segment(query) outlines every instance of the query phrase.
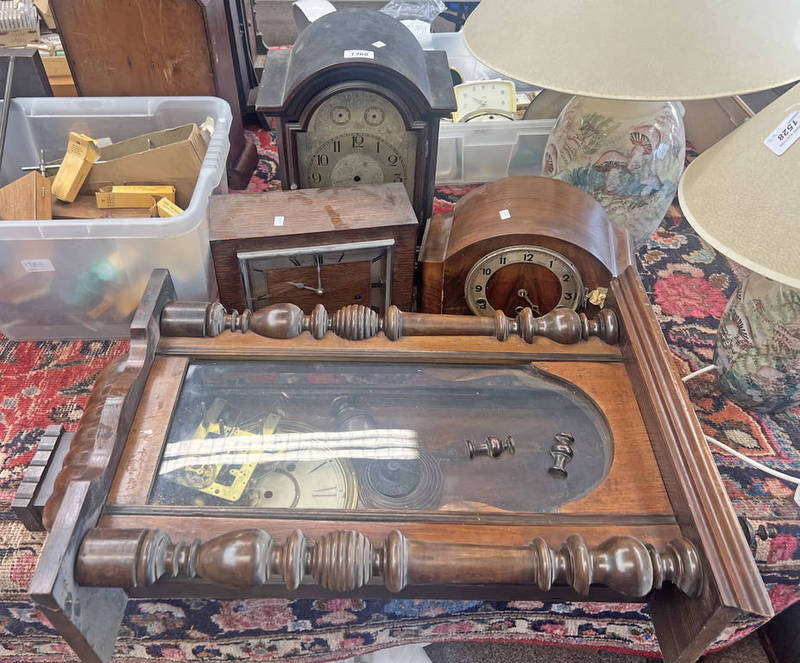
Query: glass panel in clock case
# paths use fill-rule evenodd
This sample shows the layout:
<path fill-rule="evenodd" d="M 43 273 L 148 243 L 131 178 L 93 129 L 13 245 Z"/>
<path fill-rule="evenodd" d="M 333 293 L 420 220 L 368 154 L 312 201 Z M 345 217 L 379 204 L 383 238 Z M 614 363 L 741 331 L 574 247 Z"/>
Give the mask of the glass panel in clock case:
<path fill-rule="evenodd" d="M 221 361 L 197 360 L 190 364 L 172 420 L 149 503 L 196 506 L 233 506 L 269 509 L 469 511 L 534 513 L 549 512 L 594 490 L 608 473 L 613 455 L 613 443 L 607 421 L 592 400 L 573 385 L 542 374 L 527 366 L 497 366 L 316 362 Z M 558 472 L 559 457 L 566 476 Z M 554 444 L 563 452 L 554 456 Z"/>

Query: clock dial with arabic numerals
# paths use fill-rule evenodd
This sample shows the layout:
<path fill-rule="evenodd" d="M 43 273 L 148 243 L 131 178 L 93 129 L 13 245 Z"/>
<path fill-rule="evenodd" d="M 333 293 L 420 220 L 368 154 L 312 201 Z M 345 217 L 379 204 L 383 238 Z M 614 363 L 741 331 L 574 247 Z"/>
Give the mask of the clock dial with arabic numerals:
<path fill-rule="evenodd" d="M 398 110 L 387 99 L 376 93 L 364 90 L 349 90 L 334 94 L 319 105 L 310 119 L 307 131 L 299 134 L 297 139 L 301 186 L 307 188 L 400 182 L 405 185 L 409 198 L 413 196 L 417 140 L 414 132 L 408 131 Z"/>
<path fill-rule="evenodd" d="M 474 264 L 465 279 L 464 294 L 470 310 L 477 315 L 493 315 L 496 310 L 501 310 L 512 317 L 525 307 L 531 307 L 536 315 L 543 315 L 556 307 L 564 307 L 576 310 L 583 304 L 585 297 L 584 287 L 579 271 L 573 263 L 558 252 L 540 246 L 525 245 L 505 247 L 485 255 Z"/>

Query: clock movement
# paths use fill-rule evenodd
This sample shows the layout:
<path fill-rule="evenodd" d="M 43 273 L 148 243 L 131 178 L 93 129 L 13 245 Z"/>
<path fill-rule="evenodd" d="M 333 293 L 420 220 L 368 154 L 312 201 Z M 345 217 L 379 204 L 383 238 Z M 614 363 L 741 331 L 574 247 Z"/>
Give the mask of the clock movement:
<path fill-rule="evenodd" d="M 382 314 L 391 303 L 406 309 L 411 307 L 415 247 L 418 223 L 401 183 L 265 193 L 213 196 L 210 205 L 210 243 L 221 302 L 228 308 L 259 308 L 277 302 L 295 303 L 308 313 L 319 303 L 333 309 L 350 304 L 363 304 Z"/>
<path fill-rule="evenodd" d="M 602 208 L 591 196 L 566 183 L 536 176 L 521 176 L 498 180 L 475 189 L 458 201 L 453 211 L 433 217 L 423 238 L 419 257 L 422 272 L 421 311 L 493 316 L 497 310 L 512 316 L 528 306 L 539 316 L 557 307 L 595 311 L 601 306 L 610 282 L 631 259 L 627 235 L 614 229 Z"/>
<path fill-rule="evenodd" d="M 381 12 L 359 9 L 348 9 L 327 14 L 304 29 L 291 49 L 269 51 L 257 98 L 256 110 L 276 119 L 283 188 L 289 189 L 401 182 L 421 223 L 431 214 L 440 118 L 448 117 L 456 108 L 446 55 L 440 51 L 424 51 L 405 25 Z"/>

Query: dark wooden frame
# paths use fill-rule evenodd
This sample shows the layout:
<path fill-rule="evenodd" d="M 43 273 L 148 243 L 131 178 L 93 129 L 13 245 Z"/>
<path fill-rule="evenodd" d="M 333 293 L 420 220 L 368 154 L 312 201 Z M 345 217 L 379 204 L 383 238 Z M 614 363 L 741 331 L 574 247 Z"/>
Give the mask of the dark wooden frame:
<path fill-rule="evenodd" d="M 305 331 L 293 340 L 263 338 L 264 326 L 285 325 L 253 318 L 255 330 L 242 335 L 223 330 L 218 305 L 174 307 L 172 283 L 164 269 L 154 272 L 133 322 L 130 354 L 114 362 L 101 374 L 44 511 L 43 522 L 50 531 L 31 585 L 32 597 L 84 662 L 108 661 L 128 596 L 383 596 L 396 591 L 407 597 L 631 601 L 630 593 L 647 599 L 665 661 L 694 662 L 732 620 L 741 614 L 772 615 L 769 599 L 688 399 L 634 268 L 629 265 L 611 284 L 610 308 L 618 319 L 621 342 L 617 347 L 593 337 L 568 347 L 547 338 L 501 340 L 468 336 L 419 336 L 391 341 L 381 335 L 365 341 L 348 341 L 329 334 L 318 340 Z M 585 388 L 593 382 L 585 361 L 620 367 L 638 401 L 624 404 L 646 429 L 669 502 L 669 513 L 613 514 L 575 511 L 469 524 L 456 518 L 376 519 L 324 514 L 270 518 L 269 533 L 254 528 L 252 517 L 237 511 L 207 517 L 179 510 L 120 505 L 135 465 L 125 460 L 137 438 L 137 417 L 164 435 L 166 427 L 151 424 L 169 420 L 189 357 L 244 357 L 521 363 L 535 361 L 538 368 L 566 376 Z M 487 326 L 484 318 L 451 319 L 435 317 L 423 319 L 432 333 Z M 219 538 L 188 546 L 199 532 Z M 171 311 L 192 309 L 198 314 L 180 319 Z M 613 561 L 621 554 L 631 563 L 627 571 Z M 243 326 L 240 318 L 228 316 L 225 326 Z M 148 441 L 149 454 L 160 448 L 155 438 Z M 649 558 L 655 574 L 641 573 Z M 442 549 L 448 549 L 447 565 L 440 564 Z M 192 579 L 170 582 L 172 574 Z M 239 562 L 226 565 L 232 551 Z"/>

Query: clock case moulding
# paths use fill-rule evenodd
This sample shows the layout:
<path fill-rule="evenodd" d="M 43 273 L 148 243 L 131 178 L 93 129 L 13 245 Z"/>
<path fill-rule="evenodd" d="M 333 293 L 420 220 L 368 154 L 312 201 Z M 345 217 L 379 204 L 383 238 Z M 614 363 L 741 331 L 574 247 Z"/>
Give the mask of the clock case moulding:
<path fill-rule="evenodd" d="M 401 23 L 380 12 L 360 9 L 346 9 L 325 15 L 304 29 L 291 49 L 271 50 L 268 55 L 256 102 L 256 111 L 275 118 L 281 167 L 281 181 L 284 189 L 301 188 L 301 165 L 298 158 L 297 133 L 305 132 L 316 108 L 332 95 L 349 90 L 367 90 L 381 95 L 397 108 L 408 130 L 417 133 L 417 145 L 412 204 L 420 222 L 425 223 L 432 211 L 440 119 L 451 115 L 456 105 L 446 54 L 442 51 L 423 51 L 413 34 Z M 354 49 L 372 52 L 372 58 L 355 58 L 345 56 Z"/>

